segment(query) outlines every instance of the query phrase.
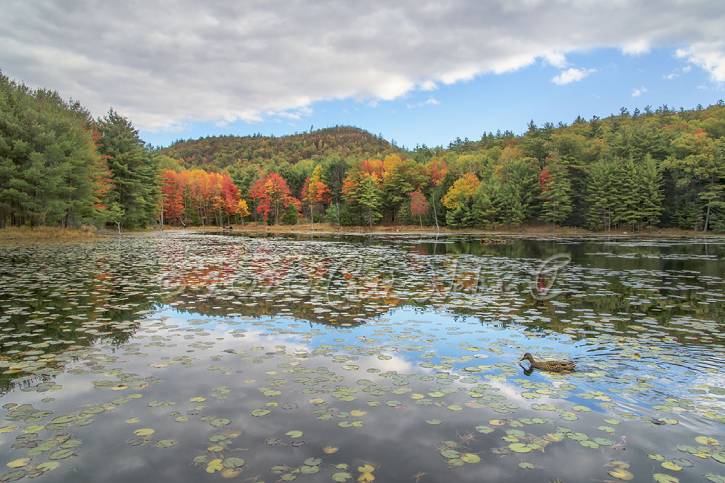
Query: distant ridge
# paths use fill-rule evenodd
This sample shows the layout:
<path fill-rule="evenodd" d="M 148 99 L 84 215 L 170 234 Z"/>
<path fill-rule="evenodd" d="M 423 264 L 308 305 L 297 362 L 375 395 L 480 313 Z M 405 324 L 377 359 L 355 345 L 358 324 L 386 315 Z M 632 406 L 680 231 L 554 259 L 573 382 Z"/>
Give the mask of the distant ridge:
<path fill-rule="evenodd" d="M 183 140 L 177 141 L 167 148 L 162 149 L 163 153 L 181 161 L 185 167 L 224 168 L 238 163 L 245 164 L 255 164 L 270 161 L 294 163 L 303 159 L 320 159 L 338 155 L 344 158 L 360 158 L 380 157 L 394 153 L 401 153 L 402 150 L 381 137 L 359 128 L 350 126 L 338 126 L 306 132 L 276 137 L 259 135 L 241 136 L 230 135 L 205 137 L 193 140 Z"/>

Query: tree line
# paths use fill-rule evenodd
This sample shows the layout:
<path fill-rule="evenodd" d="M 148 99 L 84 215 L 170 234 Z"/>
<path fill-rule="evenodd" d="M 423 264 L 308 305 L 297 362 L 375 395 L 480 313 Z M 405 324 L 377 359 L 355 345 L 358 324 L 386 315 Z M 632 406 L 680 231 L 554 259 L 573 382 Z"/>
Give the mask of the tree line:
<path fill-rule="evenodd" d="M 546 223 L 602 230 L 662 227 L 725 231 L 725 108 L 722 101 L 705 109 L 675 110 L 666 106 L 627 111 L 606 118 L 576 119 L 571 125 L 531 124 L 521 136 L 508 132 L 484 133 L 479 140 L 457 139 L 446 147 L 404 149 L 357 128 L 337 127 L 280 137 L 226 136 L 179 142 L 160 150 L 144 144 L 131 122 L 113 111 L 96 120 L 80 104 L 63 100 L 57 93 L 43 89 L 33 90 L 0 75 L 0 225 L 75 225 L 90 224 L 134 228 L 156 224 L 217 225 L 253 220 L 265 223 L 329 222 L 340 225 L 417 224 L 423 226 L 482 227 Z"/>
<path fill-rule="evenodd" d="M 44 89 L 33 90 L 0 74 L 0 226 L 33 226 L 44 225 L 70 227 L 111 223 L 132 228 L 143 227 L 156 221 L 161 201 L 159 186 L 157 154 L 144 144 L 130 122 L 112 110 L 103 118 L 95 119 L 77 102 L 65 101 L 58 93 Z"/>

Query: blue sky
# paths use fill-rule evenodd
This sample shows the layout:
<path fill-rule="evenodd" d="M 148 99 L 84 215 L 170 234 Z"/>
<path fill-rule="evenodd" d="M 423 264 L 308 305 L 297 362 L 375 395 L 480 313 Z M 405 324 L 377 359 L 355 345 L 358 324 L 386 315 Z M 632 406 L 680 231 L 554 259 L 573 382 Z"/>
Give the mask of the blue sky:
<path fill-rule="evenodd" d="M 687 108 L 714 103 L 723 96 L 725 72 L 725 3 L 721 0 L 635 0 L 603 2 L 592 0 L 423 0 L 311 1 L 267 0 L 260 2 L 174 0 L 133 2 L 105 2 L 98 0 L 4 0 L 0 15 L 0 71 L 33 87 L 51 88 L 82 103 L 96 117 L 112 108 L 132 121 L 147 142 L 164 146 L 176 139 L 219 134 L 285 134 L 340 124 L 358 126 L 409 147 L 419 144 L 444 145 L 457 137 L 478 138 L 484 130 L 523 130 L 529 120 L 556 122 L 613 113 L 623 106 L 668 105 Z"/>
<path fill-rule="evenodd" d="M 647 104 L 655 107 L 665 104 L 688 109 L 700 104 L 707 106 L 725 97 L 722 83 L 712 81 L 708 72 L 677 57 L 674 49 L 660 48 L 640 55 L 627 55 L 616 49 L 603 49 L 568 56 L 569 63 L 580 69 L 592 69 L 590 73 L 581 80 L 562 85 L 555 84 L 552 80 L 561 70 L 543 61 L 504 74 L 484 74 L 468 81 L 462 81 L 430 91 L 416 90 L 392 101 L 357 100 L 353 99 L 315 102 L 297 119 L 273 117 L 257 122 L 211 123 L 190 123 L 180 130 L 161 132 L 141 131 L 142 138 L 155 145 L 165 145 L 177 139 L 226 134 L 248 135 L 256 133 L 280 135 L 338 125 L 352 125 L 360 127 L 407 147 L 413 147 L 417 144 L 446 145 L 457 137 L 478 139 L 483 131 L 510 130 L 518 133 L 524 130 L 532 118 L 538 125 L 548 121 L 569 123 L 578 115 L 588 118 L 594 115 L 602 117 L 619 111 L 620 107 L 644 109 Z"/>

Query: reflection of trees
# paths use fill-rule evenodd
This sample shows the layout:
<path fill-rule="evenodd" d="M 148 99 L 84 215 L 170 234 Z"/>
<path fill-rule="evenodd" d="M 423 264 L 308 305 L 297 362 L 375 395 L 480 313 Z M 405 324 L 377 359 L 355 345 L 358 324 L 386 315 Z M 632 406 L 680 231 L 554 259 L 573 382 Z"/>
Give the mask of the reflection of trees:
<path fill-rule="evenodd" d="M 549 330 L 580 338 L 596 335 L 603 327 L 620 334 L 645 317 L 658 321 L 657 330 L 682 343 L 699 344 L 701 334 L 720 341 L 718 332 L 696 333 L 683 331 L 682 316 L 695 317 L 715 326 L 723 311 L 722 297 L 705 305 L 703 291 L 715 292 L 719 278 L 713 277 L 711 286 L 701 279 L 670 277 L 665 270 L 686 269 L 701 263 L 651 258 L 609 258 L 591 254 L 604 251 L 652 255 L 652 247 L 603 246 L 594 242 L 563 246 L 554 241 L 518 240 L 503 244 L 483 243 L 474 239 L 456 239 L 451 243 L 416 243 L 411 239 L 391 245 L 387 240 L 354 237 L 352 244 L 322 242 L 308 243 L 294 237 L 286 239 L 241 239 L 200 236 L 196 237 L 143 237 L 89 247 L 33 248 L 18 249 L 6 258 L 0 278 L 0 319 L 4 331 L 0 333 L 0 359 L 12 361 L 33 360 L 35 349 L 44 355 L 63 353 L 68 345 L 89 346 L 99 341 L 114 345 L 126 343 L 140 327 L 144 313 L 162 305 L 210 316 L 284 316 L 334 326 L 358 325 L 398 307 L 413 307 L 420 310 L 445 309 L 455 315 L 479 317 L 483 323 L 520 324 L 522 319 L 532 330 Z M 527 292 L 539 260 L 565 250 L 572 254 L 574 267 L 562 275 L 561 284 L 568 292 L 550 301 L 535 301 Z M 0 375 L 0 390 L 8 390 L 22 373 Z M 574 310 L 585 308 L 598 316 L 591 322 L 577 316 Z M 702 285 L 704 289 L 678 290 L 679 283 Z M 532 319 L 530 309 L 551 319 L 547 323 Z M 61 363 L 48 358 L 47 367 L 59 367 Z M 614 314 L 612 321 L 604 322 L 600 314 Z M 43 380 L 39 372 L 26 381 Z"/>

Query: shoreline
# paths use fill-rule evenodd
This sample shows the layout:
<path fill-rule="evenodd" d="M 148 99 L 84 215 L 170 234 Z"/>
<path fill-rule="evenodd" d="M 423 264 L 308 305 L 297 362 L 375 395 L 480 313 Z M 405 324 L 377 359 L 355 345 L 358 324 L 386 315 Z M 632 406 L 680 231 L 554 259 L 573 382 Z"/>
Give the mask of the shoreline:
<path fill-rule="evenodd" d="M 444 226 L 438 230 L 429 226 L 405 225 L 395 226 L 379 225 L 372 228 L 359 226 L 340 226 L 329 224 L 308 224 L 286 225 L 267 225 L 255 223 L 248 223 L 244 225 L 234 225 L 230 232 L 215 226 L 191 226 L 187 227 L 167 226 L 160 230 L 156 228 L 123 231 L 121 236 L 138 235 L 153 233 L 226 233 L 248 235 L 344 236 L 386 235 L 401 236 L 424 236 L 429 237 L 446 236 L 511 237 L 527 238 L 532 237 L 620 238 L 699 239 L 725 240 L 725 233 L 705 232 L 665 228 L 634 232 L 623 230 L 604 232 L 591 231 L 581 228 L 538 225 L 534 226 L 502 227 L 490 230 L 478 229 L 452 229 Z M 80 242 L 86 241 L 91 242 L 118 236 L 115 230 L 107 229 L 98 230 L 50 227 L 11 227 L 0 229 L 0 243 L 42 242 L 47 243 Z"/>
<path fill-rule="evenodd" d="M 283 225 L 266 225 L 254 223 L 248 223 L 244 225 L 233 225 L 232 231 L 226 231 L 216 227 L 210 227 L 164 228 L 164 232 L 178 231 L 187 232 L 222 233 L 260 235 L 299 235 L 316 236 L 398 235 L 449 236 L 462 235 L 500 237 L 536 237 L 540 236 L 618 238 L 673 238 L 690 239 L 709 238 L 725 240 L 725 233 L 719 233 L 665 228 L 642 231 L 634 231 L 620 230 L 605 232 L 592 231 L 581 228 L 538 225 L 534 226 L 504 227 L 489 230 L 479 229 L 454 229 L 443 227 L 438 230 L 427 226 L 422 228 L 416 225 L 405 225 L 393 226 L 379 225 L 372 228 L 357 226 L 340 226 L 329 224 L 315 224 L 313 229 L 311 224 Z"/>

